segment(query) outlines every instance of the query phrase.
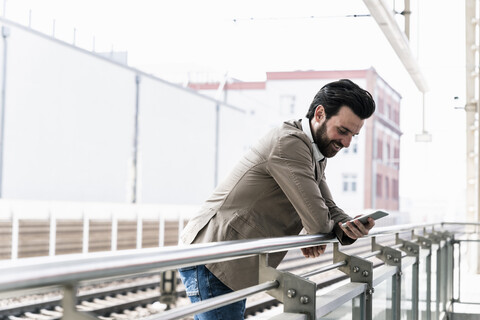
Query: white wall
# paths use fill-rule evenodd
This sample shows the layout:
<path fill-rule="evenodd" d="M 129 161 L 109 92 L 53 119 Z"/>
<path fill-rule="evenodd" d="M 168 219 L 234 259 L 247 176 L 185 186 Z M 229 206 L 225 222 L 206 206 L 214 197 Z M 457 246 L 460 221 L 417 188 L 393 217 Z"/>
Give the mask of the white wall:
<path fill-rule="evenodd" d="M 6 24 L 12 32 L 8 38 L 4 155 L 3 168 L 3 199 L 126 202 L 132 183 L 132 164 L 136 91 L 135 77 L 140 74 L 139 95 L 139 160 L 138 198 L 143 202 L 157 203 L 200 204 L 214 188 L 216 101 L 193 91 L 166 82 L 135 70 L 14 24 Z M 245 148 L 245 120 L 248 114 L 231 106 L 222 105 L 219 153 L 219 172 L 224 172 Z M 0 43 L 0 53 L 4 44 Z M 4 65 L 0 59 L 0 69 Z"/>

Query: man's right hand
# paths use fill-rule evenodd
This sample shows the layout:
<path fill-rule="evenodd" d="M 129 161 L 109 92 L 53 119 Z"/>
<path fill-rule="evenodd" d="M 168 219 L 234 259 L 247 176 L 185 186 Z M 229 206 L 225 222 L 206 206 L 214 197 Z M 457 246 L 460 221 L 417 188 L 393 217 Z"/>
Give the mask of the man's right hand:
<path fill-rule="evenodd" d="M 305 258 L 315 258 L 319 256 L 325 252 L 326 246 L 327 245 L 321 245 L 319 246 L 310 247 L 306 248 L 302 248 L 301 250 Z"/>

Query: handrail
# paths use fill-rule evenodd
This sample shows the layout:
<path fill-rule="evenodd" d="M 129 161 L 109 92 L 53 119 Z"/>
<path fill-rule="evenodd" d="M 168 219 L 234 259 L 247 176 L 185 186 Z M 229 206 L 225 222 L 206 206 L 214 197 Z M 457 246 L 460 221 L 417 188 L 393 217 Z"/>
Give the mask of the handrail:
<path fill-rule="evenodd" d="M 263 253 L 277 252 L 323 244 L 338 242 L 330 233 L 321 235 L 307 235 L 260 239 L 198 244 L 184 246 L 97 253 L 84 255 L 80 254 L 42 258 L 30 258 L 0 263 L 0 292 L 9 290 L 31 288 L 35 287 L 76 282 L 84 280 L 150 271 L 154 269 L 160 271 L 192 265 L 204 264 L 214 262 L 231 260 L 242 257 L 247 257 Z"/>
<path fill-rule="evenodd" d="M 150 272 L 164 271 L 187 266 L 224 261 L 263 254 L 338 242 L 331 233 L 318 235 L 305 235 L 200 244 L 183 246 L 110 252 L 99 252 L 91 254 L 80 254 L 39 258 L 30 258 L 0 262 L 0 291 L 9 294 L 22 290 L 55 285 L 69 288 L 64 295 L 63 307 L 70 312 L 76 312 L 74 287 L 80 281 Z M 306 279 L 313 275 L 337 268 L 348 267 L 341 270 L 350 275 L 352 281 L 365 282 L 364 294 L 371 295 L 376 285 L 393 272 L 401 271 L 400 265 L 394 265 L 400 260 L 403 268 L 418 262 L 419 253 L 418 244 L 412 244 L 418 248 L 412 252 L 392 251 L 404 247 L 410 237 L 415 242 L 416 229 L 423 228 L 423 241 L 438 241 L 438 239 L 449 239 L 451 233 L 443 231 L 440 227 L 450 224 L 455 225 L 480 225 L 480 223 L 441 223 L 413 224 L 374 229 L 364 238 L 374 238 L 383 235 L 395 235 L 396 244 L 385 246 L 374 246 L 376 241 L 372 240 L 372 248 L 378 250 L 361 257 L 347 254 L 340 251 L 337 243 L 334 248 L 334 263 L 298 276 L 263 266 L 261 270 L 260 284 L 191 305 L 174 309 L 148 318 L 148 320 L 167 319 L 178 319 L 187 315 L 207 311 L 243 299 L 253 294 L 269 290 L 274 297 L 279 294 L 283 297 L 286 283 L 295 290 L 305 290 L 307 302 L 311 283 Z M 373 265 L 367 260 L 370 256 L 379 254 L 385 265 L 372 279 Z M 447 255 L 452 253 L 454 241 L 441 241 L 440 247 L 442 251 L 438 254 L 444 259 L 448 259 Z M 451 282 L 453 269 L 437 266 L 441 273 L 450 277 L 447 284 Z M 395 295 L 396 311 L 400 310 L 399 295 Z M 367 319 L 371 318 L 371 302 L 366 309 Z M 418 287 L 418 276 L 413 273 L 412 283 Z M 313 316 L 316 312 L 309 307 L 303 311 Z M 295 310 L 298 301 L 288 307 L 286 311 Z M 430 275 L 430 259 L 428 254 L 426 265 Z M 344 301 L 337 296 L 333 297 L 335 304 Z M 411 235 L 404 239 L 402 233 L 411 231 Z M 437 287 L 441 286 L 438 281 L 442 281 L 443 277 L 437 278 Z M 404 258 L 410 259 L 410 264 L 404 264 Z M 343 287 L 351 294 L 351 287 Z M 437 302 L 437 312 L 441 311 Z M 267 259 L 262 257 L 263 265 Z M 397 283 L 392 289 L 394 294 Z"/>
<path fill-rule="evenodd" d="M 57 256 L 46 258 L 32 258 L 0 263 L 0 292 L 5 291 L 76 282 L 85 280 L 123 275 L 155 270 L 160 271 L 194 265 L 231 260 L 266 253 L 278 252 L 287 250 L 337 242 L 332 234 L 323 234 L 319 235 L 305 235 L 258 239 L 199 244 L 184 246 L 110 252 Z M 369 236 L 392 233 L 391 232 L 432 226 L 436 224 L 423 224 L 413 225 L 409 224 L 392 227 L 372 229 Z"/>

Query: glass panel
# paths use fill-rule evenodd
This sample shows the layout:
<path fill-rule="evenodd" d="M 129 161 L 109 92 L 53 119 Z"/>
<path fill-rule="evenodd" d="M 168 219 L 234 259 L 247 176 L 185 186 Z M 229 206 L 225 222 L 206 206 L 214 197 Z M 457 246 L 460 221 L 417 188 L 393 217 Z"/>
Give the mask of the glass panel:
<path fill-rule="evenodd" d="M 378 285 L 374 288 L 375 290 L 373 295 L 372 308 L 372 319 L 384 320 L 387 319 L 392 319 L 392 281 L 391 277 L 385 281 Z"/>
<path fill-rule="evenodd" d="M 413 310 L 413 302 L 412 300 L 413 296 L 412 291 L 413 293 L 413 265 L 402 270 L 401 287 L 401 314 L 400 319 L 404 320 L 405 319 L 413 319 L 412 308 Z"/>
<path fill-rule="evenodd" d="M 428 279 L 429 274 L 427 263 L 429 258 L 426 256 L 422 257 L 424 258 L 420 258 L 419 273 L 419 318 L 420 320 L 424 319 L 428 319 L 427 314 L 427 301 Z M 427 250 L 422 249 L 422 253 Z"/>
<path fill-rule="evenodd" d="M 361 318 L 359 317 L 360 313 L 362 295 L 356 297 L 352 300 L 345 303 L 335 310 L 326 315 L 321 317 L 321 319 L 336 320 L 360 320 Z"/>

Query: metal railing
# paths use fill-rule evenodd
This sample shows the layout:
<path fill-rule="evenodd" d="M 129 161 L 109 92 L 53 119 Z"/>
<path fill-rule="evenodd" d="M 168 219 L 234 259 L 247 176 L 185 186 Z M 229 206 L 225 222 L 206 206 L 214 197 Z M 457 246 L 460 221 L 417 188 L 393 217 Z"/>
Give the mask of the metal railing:
<path fill-rule="evenodd" d="M 0 264 L 0 295 L 7 296 L 25 289 L 49 286 L 62 286 L 64 290 L 63 306 L 65 319 L 94 319 L 92 315 L 76 311 L 75 288 L 80 281 L 155 271 L 165 271 L 182 267 L 236 259 L 256 255 L 260 255 L 259 284 L 242 290 L 183 307 L 176 308 L 144 319 L 179 319 L 185 316 L 210 310 L 243 299 L 256 293 L 266 291 L 284 304 L 284 313 L 270 319 L 281 319 L 288 314 L 288 319 L 318 319 L 325 316 L 334 319 L 336 313 L 352 314 L 352 319 L 371 319 L 375 318 L 392 319 L 446 319 L 453 311 L 453 305 L 460 302 L 460 273 L 455 277 L 455 256 L 461 257 L 460 249 L 457 253 L 454 246 L 465 241 L 478 241 L 478 224 L 441 223 L 437 224 L 407 225 L 390 228 L 376 228 L 371 231 L 371 252 L 362 257 L 348 254 L 342 251 L 337 242 L 331 235 L 308 235 L 202 244 L 186 246 L 99 253 L 84 255 L 74 255 L 6 261 Z M 266 261 L 270 253 L 328 243 L 334 243 L 333 264 L 301 275 L 296 275 L 269 267 Z M 350 283 L 340 283 L 334 290 L 324 293 L 316 292 L 317 285 L 308 277 L 337 268 L 350 277 Z M 378 240 L 386 236 L 394 237 L 394 245 L 384 245 Z M 373 268 L 372 256 L 381 261 L 380 266 Z M 475 227 L 472 233 L 467 233 L 466 226 Z M 455 236 L 461 235 L 467 235 L 466 240 Z M 454 278 L 459 287 L 454 289 Z"/>

